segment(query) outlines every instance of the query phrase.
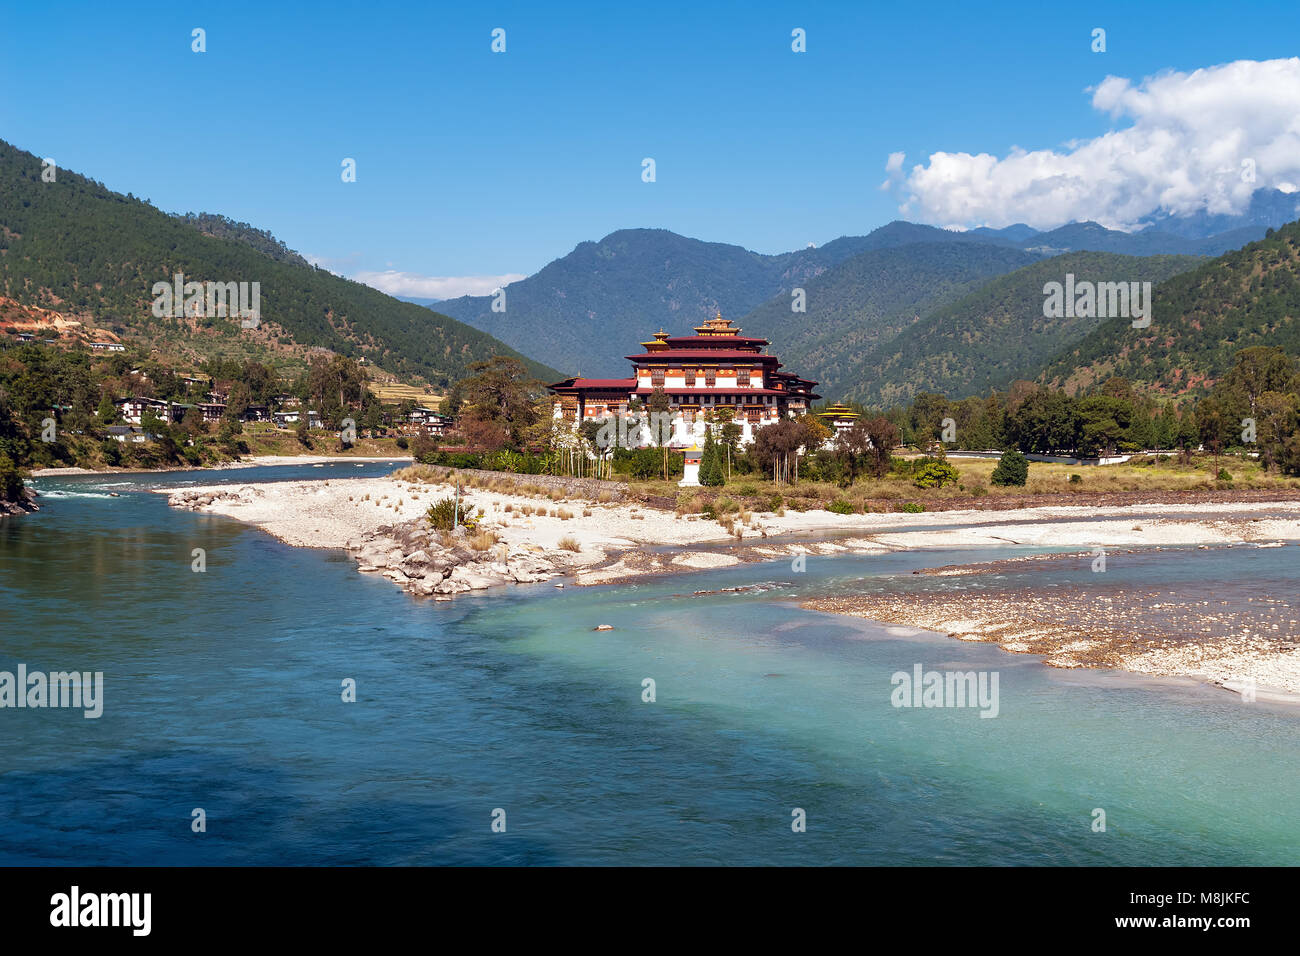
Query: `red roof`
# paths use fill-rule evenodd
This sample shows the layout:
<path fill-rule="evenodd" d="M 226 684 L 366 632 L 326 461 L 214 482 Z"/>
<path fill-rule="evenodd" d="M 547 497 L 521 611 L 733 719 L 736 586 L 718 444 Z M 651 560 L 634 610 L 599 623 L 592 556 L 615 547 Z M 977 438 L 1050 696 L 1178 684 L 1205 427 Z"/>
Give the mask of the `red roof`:
<path fill-rule="evenodd" d="M 744 344 L 767 345 L 769 341 L 760 337 L 737 336 L 697 336 L 690 336 L 670 337 L 664 340 L 671 346 L 700 344 L 711 345 L 719 342 L 724 348 L 729 344 Z"/>
<path fill-rule="evenodd" d="M 575 377 L 547 386 L 552 389 L 571 388 L 606 389 L 618 389 L 633 390 L 637 385 L 637 378 L 617 379 L 601 379 L 579 378 Z"/>
<path fill-rule="evenodd" d="M 629 360 L 634 362 L 651 360 L 662 361 L 672 361 L 684 359 L 736 359 L 757 360 L 779 364 L 775 356 L 767 355 L 756 352 L 733 349 L 719 349 L 717 350 L 669 350 L 624 356 Z"/>

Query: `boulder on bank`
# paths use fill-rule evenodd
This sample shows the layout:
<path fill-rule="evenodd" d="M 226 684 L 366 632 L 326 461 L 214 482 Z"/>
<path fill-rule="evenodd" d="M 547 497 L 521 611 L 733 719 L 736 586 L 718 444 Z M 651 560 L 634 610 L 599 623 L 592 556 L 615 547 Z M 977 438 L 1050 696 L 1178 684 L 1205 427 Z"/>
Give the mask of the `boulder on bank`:
<path fill-rule="evenodd" d="M 19 515 L 39 510 L 39 505 L 36 500 L 38 494 L 32 489 L 24 486 L 17 496 L 13 498 L 0 498 L 0 516 L 13 515 Z"/>
<path fill-rule="evenodd" d="M 361 572 L 379 572 L 414 594 L 443 596 L 513 583 L 535 583 L 549 580 L 568 564 L 569 554 L 516 549 L 512 554 L 503 546 L 487 551 L 476 551 L 467 546 L 465 528 L 446 536 L 430 530 L 422 517 L 408 522 L 383 526 L 347 544 Z"/>

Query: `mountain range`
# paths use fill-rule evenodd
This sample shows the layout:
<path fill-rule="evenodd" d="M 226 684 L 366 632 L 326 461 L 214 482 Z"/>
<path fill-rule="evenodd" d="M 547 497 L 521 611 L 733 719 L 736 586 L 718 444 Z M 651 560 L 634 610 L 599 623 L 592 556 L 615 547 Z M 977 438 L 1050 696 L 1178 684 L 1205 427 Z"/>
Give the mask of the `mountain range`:
<path fill-rule="evenodd" d="M 598 377 L 625 375 L 636 345 L 660 327 L 679 334 L 719 312 L 767 339 L 788 369 L 817 380 L 828 397 L 886 401 L 929 389 L 974 393 L 1023 374 L 1035 375 L 1055 351 L 1091 331 L 1088 321 L 1049 329 L 1041 320 L 1042 282 L 1034 289 L 1035 272 L 989 289 L 986 296 L 955 305 L 987 282 L 1040 262 L 1081 252 L 1110 254 L 1118 259 L 1086 259 L 1088 272 L 1104 282 L 1111 267 L 1129 278 L 1157 282 L 1255 239 L 1296 215 L 1296 195 L 1262 189 L 1241 217 L 1167 216 L 1133 233 L 1081 221 L 1043 232 L 1024 225 L 955 231 L 897 220 L 864 236 L 842 237 L 822 246 L 769 256 L 733 245 L 703 242 L 658 229 L 622 229 L 597 242 L 587 242 L 504 290 L 505 311 L 493 311 L 493 296 L 467 296 L 436 303 L 437 309 L 569 373 Z M 1075 261 L 1044 267 L 1043 275 L 1064 275 Z M 806 312 L 791 311 L 796 288 L 805 293 Z M 993 329 L 1015 337 L 1000 342 Z"/>
<path fill-rule="evenodd" d="M 1297 214 L 1295 193 L 1260 190 L 1241 215 L 1160 216 L 1131 234 L 1083 221 L 1043 232 L 1022 224 L 957 232 L 898 220 L 868 233 L 773 256 L 656 229 L 625 229 L 579 247 L 505 290 L 505 312 L 494 312 L 490 295 L 436 302 L 437 312 L 314 267 L 264 229 L 209 213 L 173 215 L 68 170 L 44 182 L 39 158 L 0 140 L 0 299 L 9 315 L 80 319 L 111 337 L 152 349 L 162 358 L 254 357 L 273 365 L 301 365 L 318 349 L 356 357 L 405 380 L 445 386 L 464 376 L 470 363 L 499 353 L 522 358 L 531 374 L 548 382 L 572 373 L 598 377 L 627 375 L 627 355 L 659 327 L 679 335 L 719 312 L 766 340 L 788 370 L 815 379 L 824 398 L 890 406 L 929 390 L 960 399 L 1028 378 L 1079 392 L 1116 374 L 1179 396 L 1202 390 L 1226 371 L 1238 347 L 1270 343 L 1300 354 L 1300 224 L 1282 225 Z M 150 289 L 178 272 L 195 281 L 260 282 L 263 323 L 257 330 L 242 329 L 235 318 L 153 316 Z M 1129 317 L 1044 316 L 1044 289 L 1071 274 L 1079 282 L 1151 282 L 1156 311 L 1150 329 L 1133 329 Z"/>

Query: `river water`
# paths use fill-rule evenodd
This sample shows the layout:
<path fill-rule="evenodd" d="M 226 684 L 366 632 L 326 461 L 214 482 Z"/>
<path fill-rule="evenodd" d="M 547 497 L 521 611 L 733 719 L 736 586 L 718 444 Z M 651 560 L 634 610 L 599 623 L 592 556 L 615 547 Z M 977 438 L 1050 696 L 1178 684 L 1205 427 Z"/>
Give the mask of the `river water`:
<path fill-rule="evenodd" d="M 104 715 L 87 720 L 79 709 L 0 709 L 0 864 L 1193 864 L 1294 864 L 1300 851 L 1300 708 L 1248 704 L 1217 688 L 1106 671 L 1059 671 L 991 646 L 798 609 L 797 597 L 891 587 L 971 587 L 970 580 L 922 581 L 911 569 L 1033 553 L 1011 548 L 808 559 L 804 573 L 792 573 L 789 560 L 592 588 L 527 585 L 437 603 L 413 598 L 382 577 L 360 575 L 344 553 L 292 548 L 232 519 L 171 510 L 151 486 L 382 475 L 391 466 L 342 464 L 140 476 L 42 478 L 43 511 L 0 522 L 0 671 L 103 671 Z M 1300 587 L 1292 548 L 1149 554 L 1132 573 L 1226 595 L 1248 587 L 1294 600 Z M 921 668 L 998 674 L 998 717 L 986 720 L 977 708 L 895 708 L 891 674 Z M 192 571 L 193 548 L 206 550 L 206 572 Z M 343 702 L 343 681 L 355 680 L 356 702 Z M 207 830 L 194 832 L 194 810 L 202 809 Z M 801 809 L 807 832 L 791 828 Z"/>

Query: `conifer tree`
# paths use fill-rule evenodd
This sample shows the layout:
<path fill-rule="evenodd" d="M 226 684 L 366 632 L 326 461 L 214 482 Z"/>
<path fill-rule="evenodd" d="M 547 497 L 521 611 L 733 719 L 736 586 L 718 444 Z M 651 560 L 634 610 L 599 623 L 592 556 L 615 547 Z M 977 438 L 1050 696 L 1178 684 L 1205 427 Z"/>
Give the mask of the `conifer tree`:
<path fill-rule="evenodd" d="M 718 446 L 713 437 L 712 430 L 706 427 L 706 436 L 701 458 L 699 480 L 702 485 L 711 486 L 719 486 L 724 484 L 725 477 L 720 459 Z"/>

